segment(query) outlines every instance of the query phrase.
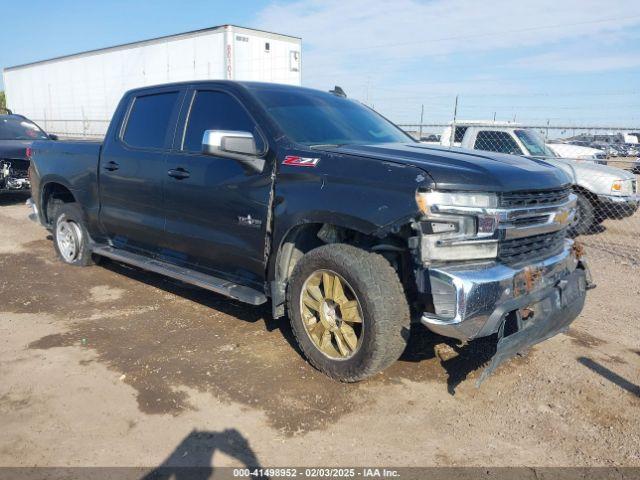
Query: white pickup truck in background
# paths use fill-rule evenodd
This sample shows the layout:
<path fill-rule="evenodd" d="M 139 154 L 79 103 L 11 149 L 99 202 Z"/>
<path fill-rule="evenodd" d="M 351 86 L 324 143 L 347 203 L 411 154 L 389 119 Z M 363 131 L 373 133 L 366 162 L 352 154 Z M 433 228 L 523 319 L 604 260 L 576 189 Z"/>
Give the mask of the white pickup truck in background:
<path fill-rule="evenodd" d="M 521 156 L 538 158 L 563 170 L 573 178 L 574 190 L 578 197 L 578 212 L 570 228 L 570 235 L 575 236 L 592 232 L 599 223 L 608 218 L 621 219 L 632 215 L 637 211 L 639 202 L 637 182 L 634 174 L 622 169 L 599 164 L 589 159 L 574 159 L 562 158 L 546 144 L 542 136 L 533 129 L 525 128 L 513 123 L 489 122 L 456 122 L 454 131 L 450 125 L 445 129 L 441 137 L 441 145 L 496 152 Z"/>

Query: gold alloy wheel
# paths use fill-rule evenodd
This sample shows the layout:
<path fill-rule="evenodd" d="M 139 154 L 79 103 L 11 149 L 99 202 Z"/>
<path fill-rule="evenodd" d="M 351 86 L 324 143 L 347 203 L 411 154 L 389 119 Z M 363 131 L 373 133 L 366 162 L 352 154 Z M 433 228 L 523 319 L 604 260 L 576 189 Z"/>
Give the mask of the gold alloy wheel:
<path fill-rule="evenodd" d="M 346 280 L 336 273 L 328 270 L 318 270 L 308 277 L 303 286 L 300 301 L 300 309 L 307 334 L 317 348 L 325 355 L 332 359 L 343 360 L 350 358 L 356 353 L 360 346 L 364 328 L 362 310 L 359 302 L 353 290 Z"/>

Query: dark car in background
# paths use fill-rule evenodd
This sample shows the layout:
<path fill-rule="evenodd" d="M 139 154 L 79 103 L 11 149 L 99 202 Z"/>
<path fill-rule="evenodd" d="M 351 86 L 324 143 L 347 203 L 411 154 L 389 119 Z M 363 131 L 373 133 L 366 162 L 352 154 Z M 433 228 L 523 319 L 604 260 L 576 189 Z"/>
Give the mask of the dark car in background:
<path fill-rule="evenodd" d="M 28 172 L 30 160 L 30 147 L 35 140 L 57 140 L 56 135 L 47 135 L 39 126 L 22 115 L 7 114 L 0 116 L 0 193 L 12 191 L 28 190 L 30 186 Z"/>

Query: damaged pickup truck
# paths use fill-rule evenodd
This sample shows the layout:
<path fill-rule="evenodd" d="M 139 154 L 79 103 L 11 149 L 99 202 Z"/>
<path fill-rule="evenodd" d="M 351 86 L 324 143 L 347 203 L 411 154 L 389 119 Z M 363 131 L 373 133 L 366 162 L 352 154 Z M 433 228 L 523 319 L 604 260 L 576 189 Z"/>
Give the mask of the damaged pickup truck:
<path fill-rule="evenodd" d="M 57 137 L 48 135 L 34 123 L 21 115 L 9 114 L 0 116 L 0 193 L 30 190 L 30 186 L 28 174 L 29 165 L 30 147 L 34 140 L 49 140 Z"/>
<path fill-rule="evenodd" d="M 284 85 L 209 81 L 147 87 L 128 92 L 117 108 L 103 144 L 87 142 L 36 142 L 33 147 L 31 204 L 39 221 L 52 232 L 57 255 L 67 264 L 85 266 L 101 256 L 184 281 L 252 305 L 271 303 L 273 317 L 288 316 L 299 346 L 311 364 L 334 379 L 351 383 L 378 373 L 401 356 L 409 338 L 411 322 L 420 323 L 436 333 L 465 341 L 494 335 L 498 346 L 486 373 L 511 356 L 566 329 L 582 310 L 590 282 L 583 254 L 565 235 L 576 205 L 569 178 L 562 171 L 542 161 L 500 154 L 439 148 L 420 144 L 372 110 L 345 97 L 337 88 L 335 94 Z"/>

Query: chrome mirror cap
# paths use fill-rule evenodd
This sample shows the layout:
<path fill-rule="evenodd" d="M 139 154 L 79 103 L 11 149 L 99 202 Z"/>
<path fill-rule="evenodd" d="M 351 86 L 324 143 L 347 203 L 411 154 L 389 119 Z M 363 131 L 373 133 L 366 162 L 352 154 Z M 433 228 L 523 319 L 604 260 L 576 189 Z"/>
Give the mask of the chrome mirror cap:
<path fill-rule="evenodd" d="M 218 155 L 226 153 L 254 156 L 258 155 L 255 139 L 252 133 L 243 131 L 207 130 L 203 133 L 202 148 L 203 153 L 211 155 Z"/>

